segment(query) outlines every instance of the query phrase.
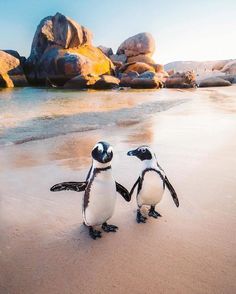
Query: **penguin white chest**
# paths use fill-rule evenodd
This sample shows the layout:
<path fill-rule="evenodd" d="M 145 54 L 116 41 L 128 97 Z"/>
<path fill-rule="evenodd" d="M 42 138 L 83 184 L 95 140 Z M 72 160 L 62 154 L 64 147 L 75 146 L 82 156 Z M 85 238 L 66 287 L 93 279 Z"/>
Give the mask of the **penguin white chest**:
<path fill-rule="evenodd" d="M 155 205 L 161 201 L 164 191 L 163 185 L 163 181 L 160 177 L 155 171 L 150 171 L 152 172 L 146 172 L 143 179 L 142 186 L 141 190 L 137 197 L 137 200 L 139 205 Z"/>
<path fill-rule="evenodd" d="M 85 223 L 90 226 L 100 225 L 109 219 L 113 214 L 115 206 L 116 200 L 116 186 L 115 181 L 110 170 L 108 171 L 104 171 L 97 174 L 91 184 L 89 193 L 88 198 L 88 203 L 83 212 L 84 218 Z"/>

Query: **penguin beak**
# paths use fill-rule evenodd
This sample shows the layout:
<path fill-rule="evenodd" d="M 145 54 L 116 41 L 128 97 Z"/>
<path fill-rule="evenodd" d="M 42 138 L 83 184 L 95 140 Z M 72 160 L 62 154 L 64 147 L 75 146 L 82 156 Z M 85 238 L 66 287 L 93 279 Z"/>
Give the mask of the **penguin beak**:
<path fill-rule="evenodd" d="M 127 152 L 127 155 L 130 156 L 136 156 L 137 154 L 137 150 L 131 150 Z"/>

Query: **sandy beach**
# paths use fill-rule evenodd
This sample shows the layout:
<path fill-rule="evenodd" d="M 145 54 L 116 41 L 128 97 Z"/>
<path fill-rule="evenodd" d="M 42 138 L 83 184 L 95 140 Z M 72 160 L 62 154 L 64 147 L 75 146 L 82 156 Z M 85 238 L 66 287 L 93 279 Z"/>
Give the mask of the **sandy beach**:
<path fill-rule="evenodd" d="M 140 120 L 127 116 L 113 125 L 99 129 L 56 136 L 51 138 L 3 147 L 0 150 L 0 294 L 54 294 L 59 293 L 84 294 L 129 293 L 206 294 L 227 294 L 236 293 L 236 156 L 236 104 L 235 85 L 227 88 L 212 88 L 185 91 L 186 101 L 158 113 L 152 113 Z M 90 151 L 94 144 L 101 139 L 110 142 L 114 147 L 113 169 L 115 178 L 130 190 L 139 173 L 140 166 L 138 160 L 126 156 L 126 151 L 143 143 L 151 145 L 156 153 L 159 163 L 164 169 L 179 196 L 180 207 L 176 208 L 167 190 L 159 206 L 159 210 L 163 217 L 156 220 L 150 218 L 146 224 L 137 224 L 135 220 L 136 210 L 135 196 L 128 204 L 119 196 L 115 212 L 110 222 L 119 226 L 118 233 L 103 234 L 101 239 L 95 241 L 91 239 L 82 223 L 81 207 L 82 193 L 70 192 L 51 193 L 49 189 L 52 185 L 61 181 L 85 179 L 91 162 Z"/>

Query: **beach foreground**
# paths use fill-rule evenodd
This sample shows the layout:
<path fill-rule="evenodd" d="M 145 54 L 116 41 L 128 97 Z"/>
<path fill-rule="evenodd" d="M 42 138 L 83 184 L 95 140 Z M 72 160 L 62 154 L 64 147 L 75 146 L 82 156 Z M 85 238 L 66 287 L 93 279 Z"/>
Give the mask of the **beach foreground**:
<path fill-rule="evenodd" d="M 95 130 L 58 136 L 53 138 L 4 147 L 0 151 L 0 232 L 0 292 L 4 294 L 99 293 L 220 293 L 236 293 L 236 250 L 236 203 L 235 199 L 236 185 L 236 105 L 235 86 L 225 89 L 209 89 L 194 98 L 195 92 L 188 92 L 192 99 L 162 112 L 150 115 L 148 119 L 130 122 L 128 118 L 116 126 Z M 114 216 L 109 222 L 119 226 L 119 232 L 106 234 L 99 240 L 92 240 L 82 223 L 81 206 L 82 194 L 73 192 L 50 193 L 49 189 L 52 185 L 61 181 L 84 179 L 91 163 L 90 152 L 94 144 L 101 139 L 108 141 L 113 145 L 115 154 L 113 163 L 114 177 L 130 190 L 138 175 L 139 167 L 138 159 L 126 157 L 126 151 L 143 143 L 151 145 L 155 151 L 158 159 L 176 190 L 180 201 L 180 208 L 176 208 L 167 190 L 158 210 L 163 216 L 157 220 L 151 219 L 145 224 L 137 224 L 135 220 L 136 212 L 135 196 L 128 204 L 119 196 Z"/>

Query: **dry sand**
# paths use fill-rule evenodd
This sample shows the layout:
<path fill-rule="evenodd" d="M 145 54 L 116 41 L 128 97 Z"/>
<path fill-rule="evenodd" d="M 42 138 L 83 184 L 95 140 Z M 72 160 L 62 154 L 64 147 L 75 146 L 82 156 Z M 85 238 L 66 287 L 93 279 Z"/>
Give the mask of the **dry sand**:
<path fill-rule="evenodd" d="M 0 294 L 93 293 L 181 293 L 200 293 L 228 294 L 236 293 L 236 149 L 236 107 L 235 86 L 225 94 L 223 88 L 220 96 L 214 89 L 202 90 L 202 96 L 151 117 L 146 121 L 126 126 L 125 122 L 115 129 L 108 128 L 103 130 L 74 134 L 2 148 L 0 152 L 0 232 Z M 113 168 L 116 179 L 130 189 L 139 172 L 139 161 L 126 155 L 127 150 L 145 142 L 153 146 L 158 159 L 179 195 L 180 207 L 176 208 L 168 192 L 159 206 L 159 210 L 163 217 L 157 220 L 151 219 L 145 224 L 136 224 L 135 219 L 136 204 L 134 196 L 131 203 L 126 203 L 119 196 L 115 213 L 110 222 L 119 226 L 118 233 L 103 234 L 103 238 L 95 241 L 89 238 L 87 231 L 82 224 L 81 207 L 82 194 L 73 192 L 49 193 L 50 186 L 60 181 L 84 179 L 90 164 L 90 151 L 95 142 L 103 138 L 112 143 L 115 149 Z"/>

